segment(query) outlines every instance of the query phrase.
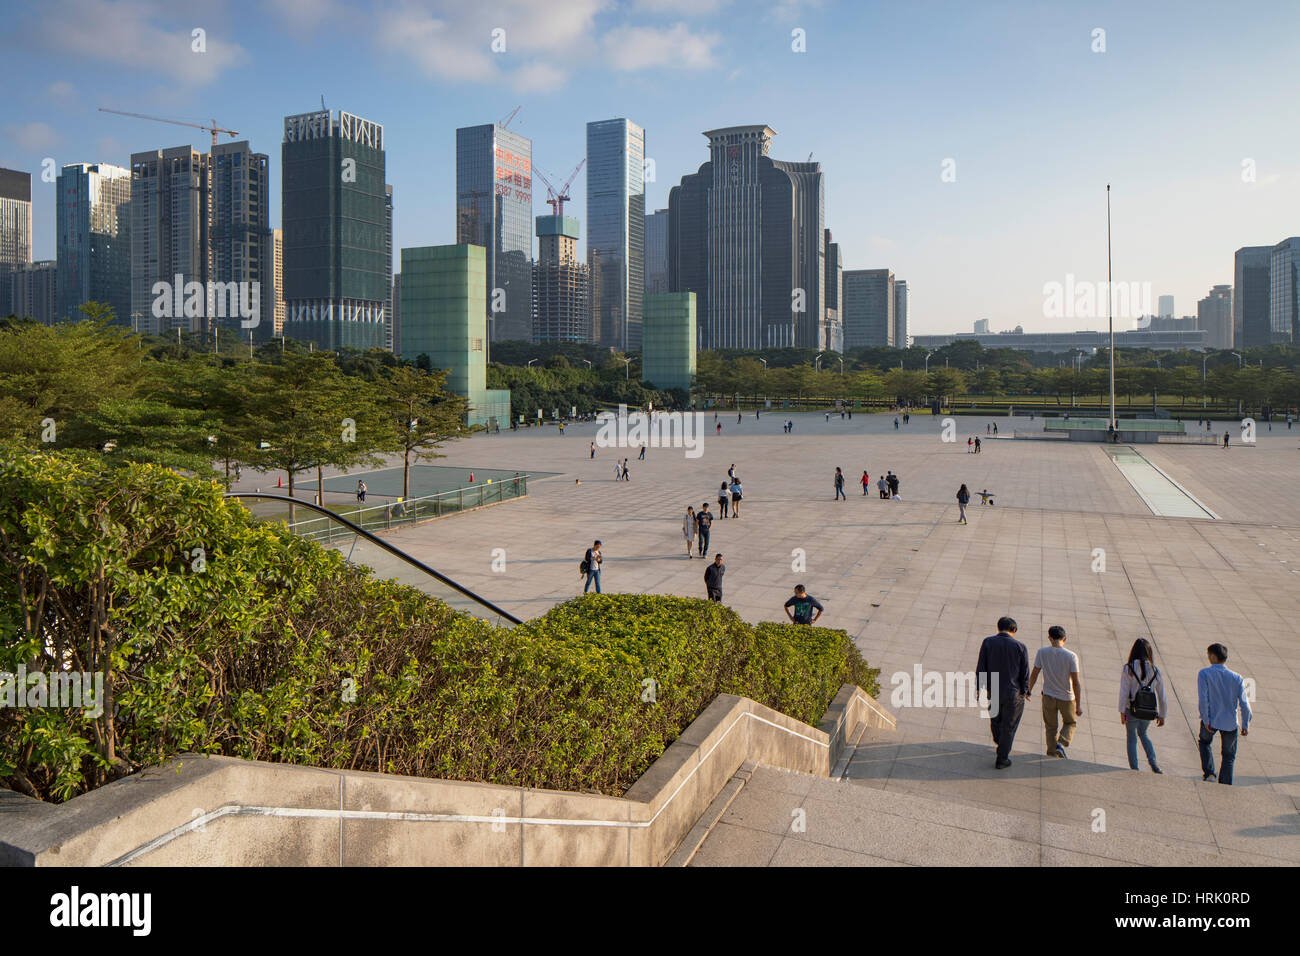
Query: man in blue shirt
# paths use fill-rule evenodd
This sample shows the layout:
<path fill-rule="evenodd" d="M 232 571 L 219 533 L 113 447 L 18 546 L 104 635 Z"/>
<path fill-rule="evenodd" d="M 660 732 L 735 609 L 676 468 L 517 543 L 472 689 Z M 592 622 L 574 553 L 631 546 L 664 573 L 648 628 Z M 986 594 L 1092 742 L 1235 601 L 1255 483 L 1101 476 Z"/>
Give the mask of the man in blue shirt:
<path fill-rule="evenodd" d="M 980 648 L 976 671 L 978 686 L 988 688 L 991 732 L 996 748 L 995 769 L 1005 769 L 1011 766 L 1009 755 L 1023 712 L 1025 702 L 1029 697 L 1029 661 L 1026 647 L 1014 637 L 1018 626 L 1014 619 L 1005 615 L 997 621 L 998 633 L 985 639 Z"/>
<path fill-rule="evenodd" d="M 1240 736 L 1247 736 L 1252 714 L 1242 676 L 1224 666 L 1228 657 L 1227 647 L 1221 643 L 1213 643 L 1207 649 L 1207 656 L 1210 666 L 1198 672 L 1198 703 L 1200 726 L 1198 742 L 1204 781 L 1216 777 L 1211 747 L 1215 732 L 1221 735 L 1221 768 L 1217 778 L 1219 783 L 1231 786 L 1238 739 L 1238 709 L 1240 709 Z"/>

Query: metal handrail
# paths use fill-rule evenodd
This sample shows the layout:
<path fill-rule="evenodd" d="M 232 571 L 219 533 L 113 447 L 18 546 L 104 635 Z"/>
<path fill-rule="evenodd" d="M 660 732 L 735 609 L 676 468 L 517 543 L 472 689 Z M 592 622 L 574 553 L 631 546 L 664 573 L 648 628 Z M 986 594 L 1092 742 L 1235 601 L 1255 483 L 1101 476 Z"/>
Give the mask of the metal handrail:
<path fill-rule="evenodd" d="M 354 533 L 402 561 L 451 588 L 493 613 L 515 624 L 522 624 L 521 620 L 384 540 L 341 516 L 317 504 L 288 496 L 257 492 L 232 492 L 224 494 L 225 498 L 271 500 L 309 509 L 344 526 Z"/>

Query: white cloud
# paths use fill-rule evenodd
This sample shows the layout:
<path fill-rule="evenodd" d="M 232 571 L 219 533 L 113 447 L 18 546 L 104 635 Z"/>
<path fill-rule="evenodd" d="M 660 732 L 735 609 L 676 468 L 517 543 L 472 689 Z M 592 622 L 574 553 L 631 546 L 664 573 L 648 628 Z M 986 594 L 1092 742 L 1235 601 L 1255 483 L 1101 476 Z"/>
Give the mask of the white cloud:
<path fill-rule="evenodd" d="M 504 82 L 519 90 L 548 91 L 560 88 L 568 77 L 561 60 L 577 61 L 583 50 L 590 48 L 595 15 L 609 4 L 609 0 L 570 0 L 557 4 L 544 4 L 529 0 L 502 0 L 490 8 L 457 0 L 402 0 L 376 12 L 375 41 L 381 52 L 395 53 L 407 59 L 428 78 L 447 81 Z"/>
<path fill-rule="evenodd" d="M 650 27 L 620 27 L 608 31 L 601 40 L 607 63 L 612 68 L 625 71 L 634 71 L 650 68 L 685 69 L 703 69 L 715 65 L 714 50 L 720 41 L 718 34 L 696 34 L 691 32 L 683 22 L 665 29 Z"/>
<path fill-rule="evenodd" d="M 56 55 L 124 67 L 132 72 L 158 73 L 184 85 L 203 86 L 215 81 L 225 70 L 247 61 L 247 51 L 205 27 L 202 6 L 178 20 L 176 6 L 147 0 L 45 0 L 38 13 L 16 29 L 10 41 Z M 207 29 L 205 53 L 192 50 L 192 29 Z"/>
<path fill-rule="evenodd" d="M 46 88 L 46 95 L 52 99 L 64 103 L 70 103 L 75 101 L 76 97 L 76 93 L 75 89 L 71 83 L 66 81 L 57 81 Z"/>
<path fill-rule="evenodd" d="M 652 15 L 703 16 L 712 14 L 729 4 L 730 0 L 636 0 L 634 7 L 636 11 Z"/>
<path fill-rule="evenodd" d="M 43 122 L 29 122 L 31 123 L 5 126 L 3 130 L 4 138 L 13 141 L 22 149 L 31 152 L 38 152 L 50 149 L 60 141 L 60 137 L 52 127 Z"/>
<path fill-rule="evenodd" d="M 336 0 L 265 0 L 266 4 L 291 30 L 300 29 L 309 32 L 328 24 L 337 24 L 347 19 L 348 13 L 345 7 Z"/>

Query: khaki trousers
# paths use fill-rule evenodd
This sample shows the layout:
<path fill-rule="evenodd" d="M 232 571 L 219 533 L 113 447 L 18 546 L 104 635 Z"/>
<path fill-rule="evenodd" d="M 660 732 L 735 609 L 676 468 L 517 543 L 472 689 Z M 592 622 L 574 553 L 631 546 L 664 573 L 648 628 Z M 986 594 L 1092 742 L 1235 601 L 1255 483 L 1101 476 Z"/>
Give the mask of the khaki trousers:
<path fill-rule="evenodd" d="M 1047 754 L 1053 756 L 1058 743 L 1065 747 L 1070 746 L 1076 726 L 1075 704 L 1074 700 L 1061 700 L 1042 693 L 1042 709 L 1046 740 Z M 1058 715 L 1061 726 L 1058 739 Z"/>

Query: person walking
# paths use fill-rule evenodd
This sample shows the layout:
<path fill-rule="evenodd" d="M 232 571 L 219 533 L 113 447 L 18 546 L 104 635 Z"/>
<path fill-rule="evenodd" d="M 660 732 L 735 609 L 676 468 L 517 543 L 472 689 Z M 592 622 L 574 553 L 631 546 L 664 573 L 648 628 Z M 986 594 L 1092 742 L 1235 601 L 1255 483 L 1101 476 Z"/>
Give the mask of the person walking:
<path fill-rule="evenodd" d="M 711 525 L 713 521 L 713 516 L 709 511 L 709 503 L 705 501 L 696 516 L 698 531 L 698 554 L 703 557 L 707 555 L 709 544 Z"/>
<path fill-rule="evenodd" d="M 899 429 L 899 419 L 895 416 L 893 423 L 895 430 Z"/>
<path fill-rule="evenodd" d="M 696 514 L 692 506 L 687 505 L 682 529 L 686 544 L 686 552 L 688 559 L 693 558 L 693 554 L 698 528 Z"/>
<path fill-rule="evenodd" d="M 997 621 L 998 633 L 985 639 L 980 648 L 976 670 L 978 687 L 987 689 L 990 705 L 990 728 L 996 751 L 995 769 L 1005 769 L 1013 765 L 1009 756 L 1019 724 L 1023 715 L 1024 704 L 1028 699 L 1029 664 L 1026 646 L 1016 639 L 1017 625 L 1013 618 L 1005 616 Z"/>
<path fill-rule="evenodd" d="M 864 470 L 861 480 L 862 490 L 863 496 L 867 496 L 870 485 L 870 482 L 868 472 Z"/>
<path fill-rule="evenodd" d="M 840 467 L 836 467 L 834 480 L 835 500 L 847 499 L 844 489 L 845 480 Z"/>
<path fill-rule="evenodd" d="M 645 460 L 646 454 L 646 450 L 647 446 L 644 444 L 640 447 L 639 460 Z"/>
<path fill-rule="evenodd" d="M 887 477 L 882 476 L 876 481 L 880 499 L 885 501 L 889 497 Z"/>
<path fill-rule="evenodd" d="M 1230 435 L 1229 431 L 1225 431 L 1223 438 L 1223 448 L 1226 449 L 1229 447 L 1229 439 Z"/>
<path fill-rule="evenodd" d="M 973 452 L 973 438 L 968 436 L 968 454 Z"/>
<path fill-rule="evenodd" d="M 724 480 L 721 484 L 717 494 L 717 500 L 719 504 L 719 519 L 726 519 L 728 515 L 729 493 L 729 485 Z"/>
<path fill-rule="evenodd" d="M 623 460 L 622 469 L 622 476 L 624 481 L 630 481 L 630 476 L 628 464 L 629 460 L 626 456 Z"/>
<path fill-rule="evenodd" d="M 596 446 L 594 440 L 590 444 L 590 459 L 594 460 L 596 450 Z"/>
<path fill-rule="evenodd" d="M 738 424 L 742 422 L 742 415 L 739 411 L 738 413 L 737 422 Z"/>
<path fill-rule="evenodd" d="M 977 436 L 974 440 L 974 450 L 975 454 L 979 454 L 981 451 L 981 439 Z"/>
<path fill-rule="evenodd" d="M 956 499 L 959 505 L 959 517 L 958 522 L 964 524 L 968 524 L 966 509 L 971 497 L 966 485 L 963 483 L 956 494 Z"/>
<path fill-rule="evenodd" d="M 1219 783 L 1231 786 L 1238 742 L 1238 711 L 1240 711 L 1240 736 L 1247 736 L 1252 713 L 1242 676 L 1225 667 L 1229 652 L 1223 643 L 1213 643 L 1206 649 L 1209 666 L 1198 671 L 1198 708 L 1200 723 L 1198 742 L 1204 781 L 1217 777 L 1211 748 L 1214 735 L 1219 733 L 1221 741 L 1221 765 L 1217 778 Z"/>
<path fill-rule="evenodd" d="M 996 422 L 992 426 L 992 433 L 995 438 L 998 434 L 998 428 Z"/>
<path fill-rule="evenodd" d="M 1154 664 L 1152 644 L 1144 638 L 1138 638 L 1132 646 L 1128 660 L 1121 672 L 1119 695 L 1120 720 L 1126 729 L 1127 758 L 1131 770 L 1138 771 L 1137 746 L 1140 740 L 1152 773 L 1161 774 L 1154 747 L 1148 735 L 1148 729 L 1153 719 L 1158 727 L 1164 726 L 1167 710 L 1164 678 Z"/>
<path fill-rule="evenodd" d="M 888 497 L 892 498 L 897 496 L 899 492 L 900 482 L 899 477 L 890 471 L 886 477 L 889 493 Z"/>
<path fill-rule="evenodd" d="M 363 480 L 358 480 L 356 491 L 356 500 L 360 503 L 364 504 L 368 489 Z"/>
<path fill-rule="evenodd" d="M 823 606 L 813 597 L 807 593 L 804 584 L 795 585 L 793 596 L 786 601 L 784 606 L 787 616 L 792 623 L 812 626 L 819 618 L 824 610 Z"/>
<path fill-rule="evenodd" d="M 1039 674 L 1043 675 L 1042 710 L 1046 739 L 1046 754 L 1065 759 L 1075 731 L 1078 717 L 1082 715 L 1078 657 L 1075 653 L 1065 648 L 1066 634 L 1064 627 L 1056 625 L 1048 628 L 1049 646 L 1039 648 L 1035 656 L 1028 687 L 1031 694 Z M 1058 717 L 1061 729 L 1058 734 Z"/>
<path fill-rule="evenodd" d="M 716 426 L 716 433 L 719 437 L 721 435 L 722 427 L 720 423 L 719 422 Z"/>
<path fill-rule="evenodd" d="M 707 566 L 704 577 L 708 599 L 712 601 L 722 602 L 722 582 L 725 569 L 722 553 L 717 553 L 713 563 Z"/>
<path fill-rule="evenodd" d="M 739 477 L 733 477 L 730 487 L 732 514 L 733 518 L 739 518 L 739 505 L 743 496 L 743 489 Z"/>
<path fill-rule="evenodd" d="M 586 582 L 584 586 L 584 595 L 594 582 L 596 593 L 601 593 L 601 566 L 603 559 L 600 540 L 595 540 L 591 548 L 587 549 L 579 569 L 586 575 Z"/>
<path fill-rule="evenodd" d="M 621 481 L 623 478 L 623 473 L 622 462 L 616 459 L 615 466 L 616 481 Z"/>

